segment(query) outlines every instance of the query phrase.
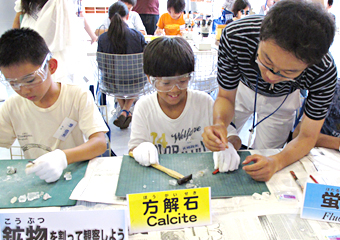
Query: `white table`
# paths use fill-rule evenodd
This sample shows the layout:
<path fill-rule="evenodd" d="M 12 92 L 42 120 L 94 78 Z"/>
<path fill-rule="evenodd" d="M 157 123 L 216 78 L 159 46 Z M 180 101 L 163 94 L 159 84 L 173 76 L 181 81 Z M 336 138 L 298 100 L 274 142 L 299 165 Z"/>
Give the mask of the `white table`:
<path fill-rule="evenodd" d="M 302 182 L 302 184 L 313 181 L 309 177 L 310 173 L 321 183 L 329 182 L 330 184 L 340 183 L 338 175 L 334 170 L 340 171 L 340 155 L 337 151 L 329 150 L 320 148 L 312 150 L 310 155 L 274 174 L 271 180 L 266 183 L 272 194 L 268 197 L 263 197 L 260 192 L 257 197 L 263 199 L 257 199 L 253 196 L 243 197 L 236 197 L 225 199 L 212 199 L 213 224 L 209 226 L 162 232 L 151 232 L 146 235 L 139 234 L 128 237 L 131 239 L 161 239 L 161 236 L 170 235 L 169 239 L 173 239 L 177 236 L 185 236 L 185 239 L 266 239 L 267 235 L 266 231 L 274 231 L 282 237 L 284 233 L 282 232 L 299 234 L 304 237 L 296 239 L 320 239 L 328 232 L 334 231 L 340 234 L 340 224 L 330 224 L 322 222 L 301 219 L 299 215 L 303 198 L 301 190 L 293 179 L 289 172 L 293 170 Z M 96 164 L 104 169 L 111 165 L 114 172 L 114 178 L 118 180 L 119 171 L 122 157 L 95 159 Z M 269 150 L 252 150 L 251 154 L 260 154 L 268 156 L 281 151 L 277 149 L 271 149 Z M 288 194 L 292 194 L 296 196 L 297 200 L 278 200 L 276 196 L 279 193 Z M 321 156 L 318 152 L 330 156 L 333 160 L 329 158 L 328 162 L 333 162 L 332 166 L 323 163 L 325 158 L 317 158 Z M 104 181 L 91 186 L 103 186 L 100 192 L 105 191 Z M 88 202 L 79 202 L 81 207 L 88 208 Z M 106 186 L 111 188 L 112 196 L 115 190 L 111 183 Z M 315 170 L 314 165 L 318 166 L 322 169 L 322 173 Z M 121 201 L 116 207 L 122 207 L 127 202 Z M 112 207 L 112 204 L 106 205 L 100 207 Z M 339 160 L 338 166 L 334 161 Z M 334 179 L 328 178 L 335 175 Z M 91 199 L 96 202 L 99 199 Z M 296 230 L 296 226 L 301 227 Z M 91 196 L 98 195 L 93 193 Z M 291 235 L 288 239 L 292 239 Z"/>
<path fill-rule="evenodd" d="M 333 150 L 318 148 L 312 150 L 309 155 L 274 174 L 271 180 L 266 183 L 272 195 L 264 197 L 259 193 L 257 198 L 250 196 L 211 200 L 213 224 L 208 226 L 189 228 L 171 231 L 153 232 L 146 234 L 137 234 L 129 237 L 129 239 L 162 239 L 166 235 L 171 236 L 166 239 L 175 239 L 175 235 L 182 237 L 177 239 L 266 239 L 270 232 L 277 235 L 277 239 L 293 239 L 291 234 L 295 234 L 296 239 L 323 239 L 324 234 L 340 234 L 340 224 L 331 224 L 323 222 L 301 219 L 299 215 L 303 198 L 301 190 L 288 171 L 294 171 L 303 184 L 313 181 L 309 178 L 310 173 L 321 183 L 340 184 L 340 152 Z M 75 189 L 74 193 L 82 196 L 75 207 L 64 207 L 63 210 L 112 209 L 126 208 L 126 200 L 113 200 L 115 191 L 114 187 L 118 181 L 119 173 L 122 157 L 112 157 L 110 158 L 99 158 L 90 161 L 85 177 Z M 297 200 L 278 200 L 275 195 L 279 192 L 294 194 Z M 252 150 L 251 154 L 273 155 L 281 150 L 275 149 L 269 150 Z M 100 203 L 102 199 L 107 199 L 103 202 L 114 201 L 118 204 Z M 28 209 L 8 209 L 5 211 L 23 211 Z M 42 211 L 45 209 L 34 209 L 34 211 Z M 317 172 L 315 166 L 320 170 Z M 87 189 L 83 190 L 86 184 Z"/>

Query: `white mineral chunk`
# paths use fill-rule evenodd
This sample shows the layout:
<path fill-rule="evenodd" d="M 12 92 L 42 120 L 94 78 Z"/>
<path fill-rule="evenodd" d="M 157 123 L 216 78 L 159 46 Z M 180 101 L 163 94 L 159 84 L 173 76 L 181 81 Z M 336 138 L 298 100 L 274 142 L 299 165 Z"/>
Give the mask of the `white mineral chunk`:
<path fill-rule="evenodd" d="M 70 180 L 72 179 L 72 175 L 71 172 L 66 172 L 64 175 L 65 180 L 69 181 Z"/>
<path fill-rule="evenodd" d="M 45 193 L 43 197 L 44 200 L 46 200 L 50 198 L 53 198 L 47 193 Z"/>
<path fill-rule="evenodd" d="M 40 198 L 40 196 L 39 192 L 29 192 L 27 195 L 27 199 L 28 201 L 32 201 L 36 199 Z"/>
<path fill-rule="evenodd" d="M 186 188 L 196 188 L 197 186 L 196 185 L 191 183 L 187 183 L 186 186 Z"/>
<path fill-rule="evenodd" d="M 173 186 L 176 186 L 177 185 L 177 181 L 173 179 L 171 179 L 170 181 L 169 179 L 169 184 Z"/>
<path fill-rule="evenodd" d="M 21 195 L 20 197 L 19 195 L 18 201 L 21 202 L 26 202 L 27 198 L 26 195 Z"/>
<path fill-rule="evenodd" d="M 14 196 L 10 201 L 12 205 L 13 204 L 17 201 L 17 197 Z"/>

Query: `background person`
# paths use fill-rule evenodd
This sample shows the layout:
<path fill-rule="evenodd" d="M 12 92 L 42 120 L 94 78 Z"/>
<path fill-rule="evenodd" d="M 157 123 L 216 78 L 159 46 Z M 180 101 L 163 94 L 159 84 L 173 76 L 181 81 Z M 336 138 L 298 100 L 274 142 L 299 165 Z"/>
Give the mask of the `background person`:
<path fill-rule="evenodd" d="M 82 64 L 80 63 L 86 55 L 81 48 L 81 40 L 79 32 L 79 21 L 74 11 L 74 6 L 71 0 L 43 0 L 39 1 L 33 0 L 17 0 L 15 3 L 15 11 L 17 12 L 13 24 L 13 28 L 25 27 L 33 29 L 39 33 L 44 39 L 54 57 L 59 61 L 60 65 L 53 77 L 53 81 L 63 81 L 69 83 L 81 84 L 84 83 L 81 74 L 82 74 L 80 68 Z M 20 16 L 22 16 L 22 20 L 20 23 Z"/>
<path fill-rule="evenodd" d="M 97 52 L 100 52 L 114 54 L 128 54 L 139 53 L 143 52 L 144 47 L 146 44 L 145 39 L 141 32 L 134 29 L 130 29 L 126 23 L 129 12 L 127 7 L 124 3 L 119 1 L 110 6 L 109 11 L 109 15 L 111 22 L 108 31 L 99 36 Z M 132 117 L 132 113 L 129 111 L 132 105 L 135 100 L 134 98 L 128 99 L 120 98 L 116 98 L 122 110 L 116 120 L 114 120 L 114 125 L 123 129 L 127 128 L 131 121 Z M 103 70 L 100 59 L 97 59 L 98 63 L 98 67 Z M 104 78 L 107 73 L 104 72 Z M 123 83 L 120 85 L 124 85 L 124 82 Z M 116 87 L 119 88 L 118 84 Z M 125 84 L 129 84 L 128 82 Z"/>
<path fill-rule="evenodd" d="M 273 0 L 266 0 L 266 3 L 265 4 L 261 6 L 259 13 L 259 14 L 264 15 L 266 15 L 269 10 L 275 3 L 275 1 Z"/>
<path fill-rule="evenodd" d="M 136 6 L 134 7 L 134 11 L 135 11 L 139 14 L 146 29 L 147 34 L 149 35 L 153 35 L 156 30 L 157 26 L 157 23 L 159 19 L 159 0 L 137 0 Z"/>
<path fill-rule="evenodd" d="M 183 12 L 185 8 L 185 0 L 168 0 L 167 3 L 167 8 L 168 12 L 163 14 L 162 15 L 159 20 L 157 24 L 157 28 L 155 32 L 154 31 L 154 35 L 181 35 L 181 30 L 184 30 L 185 25 L 185 21 L 183 17 Z"/>
<path fill-rule="evenodd" d="M 316 142 L 315 147 L 322 147 L 339 150 L 340 152 L 340 79 L 338 79 L 334 96 L 323 125 L 320 133 L 318 137 Z M 293 133 L 293 138 L 297 137 L 300 131 L 301 123 L 299 123 L 295 129 Z"/>
<path fill-rule="evenodd" d="M 249 10 L 250 12 L 251 7 L 250 3 L 246 0 L 236 0 L 233 5 L 231 10 L 233 13 L 234 17 L 231 19 L 226 21 L 226 25 L 227 24 L 231 22 L 235 21 L 242 18 L 243 17 L 249 15 Z"/>
<path fill-rule="evenodd" d="M 136 4 L 136 0 L 119 0 L 122 2 L 128 7 L 129 13 L 127 19 L 127 23 L 130 28 L 135 29 L 139 31 L 144 35 L 146 35 L 146 30 L 140 17 L 138 13 L 134 11 L 132 11 L 133 8 Z M 106 17 L 103 23 L 98 30 L 97 28 L 96 30 L 96 35 L 98 36 L 100 35 L 108 29 L 111 22 L 109 15 L 107 19 Z"/>

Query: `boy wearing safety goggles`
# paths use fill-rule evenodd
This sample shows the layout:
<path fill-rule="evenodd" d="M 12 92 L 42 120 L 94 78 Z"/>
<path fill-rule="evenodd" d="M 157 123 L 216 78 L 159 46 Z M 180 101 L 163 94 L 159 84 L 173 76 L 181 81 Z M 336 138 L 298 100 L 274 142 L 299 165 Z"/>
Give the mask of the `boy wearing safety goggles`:
<path fill-rule="evenodd" d="M 209 150 L 204 145 L 202 135 L 204 128 L 212 123 L 213 99 L 207 93 L 195 90 L 187 89 L 195 66 L 194 54 L 189 44 L 183 38 L 177 37 L 173 38 L 161 37 L 154 40 L 147 45 L 144 52 L 143 60 L 145 73 L 157 92 L 142 98 L 136 103 L 132 124 L 130 140 L 128 144 L 129 150 L 133 152 L 134 157 L 141 165 L 146 166 L 158 163 L 158 154 L 190 153 L 195 152 L 204 152 Z M 239 149 L 242 144 L 234 128 L 229 125 L 228 130 L 229 147 L 224 154 L 219 156 L 214 156 L 215 164 L 215 168 L 219 168 L 221 172 L 238 169 L 239 161 L 239 157 L 235 149 Z"/>
<path fill-rule="evenodd" d="M 26 159 L 37 159 L 25 169 L 27 174 L 34 173 L 47 182 L 57 181 L 68 164 L 93 158 L 105 152 L 106 148 L 105 134 L 108 130 L 94 102 L 90 92 L 74 85 L 63 84 L 52 81 L 51 75 L 57 70 L 57 60 L 53 58 L 43 38 L 34 30 L 24 28 L 8 30 L 0 37 L 0 60 L 1 82 L 10 85 L 17 94 L 9 98 L 0 108 L 0 147 L 9 148 L 17 138 Z"/>

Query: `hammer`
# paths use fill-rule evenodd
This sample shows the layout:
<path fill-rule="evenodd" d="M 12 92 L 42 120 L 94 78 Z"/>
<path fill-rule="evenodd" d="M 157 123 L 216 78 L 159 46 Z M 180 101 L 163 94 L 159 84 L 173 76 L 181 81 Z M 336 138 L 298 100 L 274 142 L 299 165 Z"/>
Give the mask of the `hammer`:
<path fill-rule="evenodd" d="M 161 165 L 157 164 L 151 164 L 151 166 L 159 170 L 176 179 L 177 179 L 178 186 L 179 185 L 181 185 L 191 180 L 192 178 L 192 174 L 185 176 L 173 170 L 167 168 Z M 129 154 L 130 157 L 134 157 L 132 151 L 130 151 Z"/>

